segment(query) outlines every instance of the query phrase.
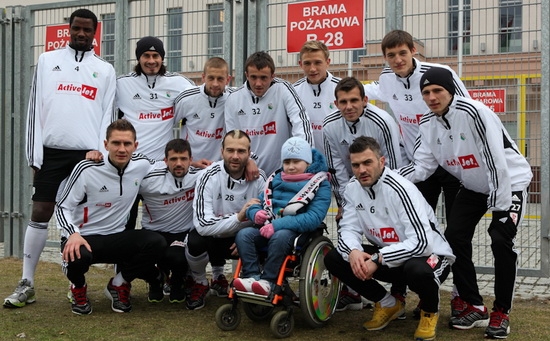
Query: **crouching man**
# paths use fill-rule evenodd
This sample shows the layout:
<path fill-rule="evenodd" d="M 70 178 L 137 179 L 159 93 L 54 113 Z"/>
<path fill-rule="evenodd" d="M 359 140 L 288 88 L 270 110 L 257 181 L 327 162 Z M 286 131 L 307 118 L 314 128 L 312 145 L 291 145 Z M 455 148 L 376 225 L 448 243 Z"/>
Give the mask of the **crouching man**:
<path fill-rule="evenodd" d="M 421 304 L 421 319 L 414 335 L 415 340 L 435 340 L 439 306 L 439 293 L 440 285 L 448 276 L 451 264 L 455 258 L 449 245 L 437 225 L 435 214 L 414 184 L 413 184 L 385 166 L 385 159 L 381 154 L 380 147 L 374 138 L 360 136 L 349 147 L 351 164 L 354 176 L 345 188 L 343 217 L 340 223 L 338 246 L 327 254 L 324 261 L 328 270 L 368 300 L 375 302 L 373 317 L 363 325 L 366 330 L 379 330 L 385 327 L 404 312 L 404 303 L 392 296 L 377 280 L 391 283 L 395 285 L 406 285 L 420 296 Z M 363 234 L 372 245 L 362 245 Z"/>
<path fill-rule="evenodd" d="M 104 292 L 112 302 L 112 310 L 119 313 L 131 311 L 130 296 L 131 282 L 138 277 L 152 283 L 161 277 L 155 264 L 162 255 L 167 243 L 160 234 L 142 229 L 136 230 L 125 230 L 126 221 L 143 179 L 153 167 L 154 162 L 139 154 L 133 154 L 138 144 L 134 127 L 127 120 L 117 120 L 107 127 L 105 146 L 107 153 L 100 162 L 90 161 L 82 161 L 76 165 L 57 204 L 56 217 L 63 234 L 61 246 L 64 270 L 71 283 L 71 291 L 73 295 L 72 310 L 75 314 L 91 314 L 92 308 L 87 293 L 85 274 L 93 263 L 114 263 L 119 265 L 117 274 L 109 282 Z"/>

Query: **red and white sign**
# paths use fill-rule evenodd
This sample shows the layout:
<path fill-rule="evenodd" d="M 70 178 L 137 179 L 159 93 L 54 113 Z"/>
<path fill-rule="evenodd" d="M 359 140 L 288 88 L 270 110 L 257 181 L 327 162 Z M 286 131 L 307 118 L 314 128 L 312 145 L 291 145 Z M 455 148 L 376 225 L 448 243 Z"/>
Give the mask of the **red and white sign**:
<path fill-rule="evenodd" d="M 287 14 L 287 52 L 299 52 L 304 42 L 311 40 L 318 40 L 324 42 L 330 50 L 360 49 L 364 48 L 365 36 L 364 32 L 365 12 L 365 7 L 364 0 L 321 0 L 319 1 L 312 1 L 292 3 L 288 3 Z"/>
<path fill-rule="evenodd" d="M 477 89 L 475 90 L 468 90 L 469 93 L 473 100 L 477 100 L 483 103 L 490 108 L 493 112 L 505 114 L 506 110 L 506 89 Z"/>
<path fill-rule="evenodd" d="M 46 33 L 45 52 L 50 51 L 58 49 L 63 48 L 70 43 L 70 30 L 68 22 L 67 24 L 56 25 L 46 26 Z M 98 22 L 98 24 L 93 41 L 94 51 L 97 55 L 101 55 L 101 22 Z"/>

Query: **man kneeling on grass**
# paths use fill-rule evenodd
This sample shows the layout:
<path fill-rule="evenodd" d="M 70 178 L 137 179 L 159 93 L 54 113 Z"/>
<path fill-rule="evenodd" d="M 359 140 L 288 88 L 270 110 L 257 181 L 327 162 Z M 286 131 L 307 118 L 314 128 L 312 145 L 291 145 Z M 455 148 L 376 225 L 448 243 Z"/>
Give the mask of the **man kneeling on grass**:
<path fill-rule="evenodd" d="M 126 221 L 143 179 L 153 167 L 154 162 L 139 154 L 133 154 L 137 147 L 136 132 L 132 124 L 125 120 L 116 120 L 107 129 L 105 145 L 107 153 L 100 162 L 92 161 L 82 161 L 76 165 L 57 204 L 56 217 L 63 236 L 61 246 L 64 270 L 71 283 L 71 291 L 74 298 L 72 302 L 72 311 L 76 314 L 91 314 L 92 308 L 87 293 L 85 274 L 93 263 L 118 263 L 118 273 L 109 282 L 104 292 L 112 302 L 111 306 L 113 311 L 122 313 L 132 311 L 129 299 L 132 279 L 140 278 L 152 283 L 162 278 L 155 264 L 165 251 L 166 241 L 159 233 L 142 229 L 125 230 Z"/>

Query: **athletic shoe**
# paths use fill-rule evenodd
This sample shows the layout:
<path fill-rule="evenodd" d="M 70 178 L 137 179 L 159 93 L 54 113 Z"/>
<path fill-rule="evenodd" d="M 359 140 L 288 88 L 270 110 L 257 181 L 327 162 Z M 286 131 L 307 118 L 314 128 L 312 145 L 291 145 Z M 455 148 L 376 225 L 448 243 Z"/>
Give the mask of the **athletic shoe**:
<path fill-rule="evenodd" d="M 202 283 L 195 282 L 192 288 L 191 295 L 187 299 L 186 305 L 187 309 L 192 310 L 197 310 L 203 308 L 205 305 L 205 301 L 207 294 L 209 291 L 209 286 L 201 284 Z"/>
<path fill-rule="evenodd" d="M 148 282 L 148 302 L 153 303 L 160 303 L 164 298 L 163 285 L 164 287 L 164 281 L 158 279 L 152 282 Z"/>
<path fill-rule="evenodd" d="M 171 287 L 171 285 L 169 279 L 166 279 L 168 280 L 164 283 L 163 288 L 163 294 L 166 296 L 170 295 Z"/>
<path fill-rule="evenodd" d="M 455 296 L 451 301 L 451 317 L 453 317 L 457 316 L 461 313 L 467 309 L 468 303 L 460 298 L 460 296 Z"/>
<path fill-rule="evenodd" d="M 507 338 L 508 334 L 510 333 L 509 318 L 508 314 L 505 313 L 500 310 L 496 310 L 492 312 L 491 311 L 489 324 L 485 330 L 485 338 L 496 339 L 503 339 Z"/>
<path fill-rule="evenodd" d="M 228 295 L 228 291 L 229 285 L 227 280 L 225 276 L 222 274 L 223 275 L 219 275 L 217 279 L 211 281 L 210 290 L 212 293 L 219 297 L 227 297 Z"/>
<path fill-rule="evenodd" d="M 256 294 L 265 296 L 269 295 L 269 294 L 271 290 L 271 283 L 266 280 L 261 279 L 257 281 L 256 281 L 251 285 L 252 291 Z"/>
<path fill-rule="evenodd" d="M 181 303 L 185 301 L 186 297 L 186 293 L 183 284 L 172 284 L 171 289 L 169 295 L 169 302 L 172 303 Z"/>
<path fill-rule="evenodd" d="M 18 283 L 18 285 L 12 294 L 4 300 L 3 306 L 7 308 L 19 308 L 23 307 L 27 304 L 34 303 L 36 301 L 35 296 L 35 291 L 33 287 L 28 279 L 21 279 Z"/>
<path fill-rule="evenodd" d="M 397 293 L 392 293 L 392 297 L 393 295 L 395 299 L 400 301 L 402 303 L 404 310 L 402 314 L 396 318 L 399 320 L 405 320 L 406 318 L 406 314 L 405 310 L 406 304 L 406 300 L 404 295 Z"/>
<path fill-rule="evenodd" d="M 417 328 L 414 334 L 414 339 L 417 341 L 422 341 L 435 340 L 436 332 L 436 328 L 438 320 L 439 314 L 437 313 L 431 313 L 425 312 L 421 310 L 420 316 L 420 320 Z"/>
<path fill-rule="evenodd" d="M 74 287 L 72 284 L 70 289 L 73 299 L 71 303 L 72 312 L 79 315 L 87 315 L 92 313 L 92 309 L 91 305 L 87 296 L 87 284 L 79 288 Z"/>
<path fill-rule="evenodd" d="M 343 286 L 341 292 L 340 290 L 339 298 L 335 311 L 356 310 L 360 310 L 364 308 L 363 300 L 360 294 L 356 293 L 353 293 L 348 290 L 347 286 Z"/>
<path fill-rule="evenodd" d="M 363 326 L 366 330 L 380 330 L 386 327 L 389 323 L 397 318 L 404 313 L 404 303 L 396 299 L 395 305 L 391 307 L 381 307 L 380 302 L 376 302 L 374 308 L 373 316 L 371 320 L 364 323 Z"/>
<path fill-rule="evenodd" d="M 462 311 L 459 315 L 450 318 L 449 326 L 452 328 L 464 330 L 466 329 L 470 329 L 474 327 L 487 327 L 489 321 L 489 317 L 486 306 L 485 308 L 484 306 L 482 311 L 469 304 L 467 304 L 466 310 Z"/>
<path fill-rule="evenodd" d="M 253 292 L 252 288 L 252 284 L 256 281 L 254 278 L 237 278 L 233 280 L 233 286 L 236 290 L 246 292 Z"/>
<path fill-rule="evenodd" d="M 187 276 L 184 283 L 184 289 L 186 297 L 187 300 L 190 296 L 192 292 L 192 289 L 195 283 L 195 282 L 192 276 Z"/>
<path fill-rule="evenodd" d="M 120 286 L 114 286 L 112 283 L 113 277 L 109 282 L 104 291 L 105 295 L 110 299 L 112 303 L 111 306 L 112 310 L 119 313 L 130 312 L 132 308 L 129 298 L 130 297 L 131 283 L 124 283 Z"/>

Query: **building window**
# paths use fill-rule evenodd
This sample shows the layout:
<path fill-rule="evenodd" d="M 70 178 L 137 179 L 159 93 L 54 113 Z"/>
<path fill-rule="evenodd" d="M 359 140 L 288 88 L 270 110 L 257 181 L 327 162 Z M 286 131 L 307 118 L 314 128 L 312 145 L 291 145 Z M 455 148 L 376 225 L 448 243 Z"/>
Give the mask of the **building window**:
<path fill-rule="evenodd" d="M 519 52 L 522 50 L 521 43 L 522 17 L 522 5 L 521 1 L 515 0 L 500 0 L 500 24 L 499 47 L 499 52 Z"/>
<path fill-rule="evenodd" d="M 183 9 L 179 7 L 177 8 L 170 8 L 167 10 L 168 18 L 168 26 L 166 46 L 166 57 L 165 57 L 167 69 L 172 72 L 178 72 L 182 71 L 182 45 L 183 23 Z"/>
<path fill-rule="evenodd" d="M 208 5 L 208 57 L 223 57 L 223 37 L 224 7 L 223 3 L 214 4 Z"/>
<path fill-rule="evenodd" d="M 365 57 L 367 54 L 366 49 L 360 49 L 358 50 L 353 50 L 352 58 L 352 62 L 355 63 L 359 63 L 361 58 L 361 57 Z"/>
<path fill-rule="evenodd" d="M 114 64 L 115 58 L 115 14 L 113 13 L 101 14 L 102 28 L 102 45 L 101 50 L 102 58 L 109 62 L 109 63 Z"/>
<path fill-rule="evenodd" d="M 458 55 L 459 19 L 459 7 L 458 0 L 449 0 L 449 24 L 448 31 L 449 29 L 448 54 L 451 55 Z M 463 48 L 462 53 L 468 56 L 471 52 L 470 40 L 471 26 L 470 0 L 463 0 L 463 29 L 462 36 Z"/>

